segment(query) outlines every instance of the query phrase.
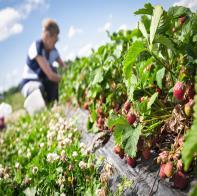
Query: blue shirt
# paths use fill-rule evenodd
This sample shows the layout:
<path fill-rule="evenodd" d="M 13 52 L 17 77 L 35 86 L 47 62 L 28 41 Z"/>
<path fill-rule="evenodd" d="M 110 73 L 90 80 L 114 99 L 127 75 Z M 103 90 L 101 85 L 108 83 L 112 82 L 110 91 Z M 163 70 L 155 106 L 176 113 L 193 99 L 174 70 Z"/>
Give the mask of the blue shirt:
<path fill-rule="evenodd" d="M 44 56 L 53 70 L 52 64 L 58 59 L 59 55 L 59 54 L 56 48 L 54 48 L 48 52 L 44 49 L 44 45 L 42 40 L 38 40 L 34 42 L 33 42 L 30 47 L 28 51 L 27 59 L 26 60 L 26 64 L 24 68 L 22 79 L 23 79 L 20 86 L 22 88 L 28 81 L 37 80 L 41 80 L 47 78 L 47 77 L 43 71 L 41 69 L 36 59 L 37 56 Z"/>

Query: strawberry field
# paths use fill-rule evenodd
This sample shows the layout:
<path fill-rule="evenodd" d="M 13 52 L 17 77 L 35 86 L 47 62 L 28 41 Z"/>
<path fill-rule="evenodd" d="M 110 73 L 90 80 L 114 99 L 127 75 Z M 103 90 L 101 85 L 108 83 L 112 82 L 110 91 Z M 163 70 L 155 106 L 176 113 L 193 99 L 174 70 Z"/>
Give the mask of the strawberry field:
<path fill-rule="evenodd" d="M 92 52 L 89 57 L 76 58 L 73 62 L 68 62 L 69 66 L 67 70 L 61 70 L 63 77 L 60 88 L 60 102 L 64 107 L 68 104 L 76 108 L 82 108 L 88 112 L 87 129 L 90 134 L 102 136 L 102 148 L 104 148 L 108 141 L 112 138 L 114 144 L 112 157 L 120 158 L 119 167 L 126 162 L 129 168 L 138 168 L 139 164 L 153 160 L 152 164 L 157 165 L 158 169 L 158 178 L 170 184 L 172 189 L 183 191 L 183 194 L 197 195 L 196 173 L 197 165 L 197 98 L 195 94 L 197 87 L 196 65 L 197 61 L 197 15 L 188 8 L 177 6 L 165 10 L 160 6 L 154 6 L 148 3 L 134 13 L 140 17 L 137 29 L 108 33 L 110 41 Z M 81 132 L 76 126 L 76 119 L 66 120 L 63 108 L 56 105 L 33 117 L 25 116 L 14 123 L 10 124 L 0 136 L 0 191 L 0 195 L 21 195 L 30 193 L 36 195 L 122 195 L 121 191 L 114 193 L 109 190 L 107 179 L 103 180 L 103 171 L 106 173 L 110 171 L 109 166 L 104 166 L 104 160 L 97 157 L 81 142 Z"/>

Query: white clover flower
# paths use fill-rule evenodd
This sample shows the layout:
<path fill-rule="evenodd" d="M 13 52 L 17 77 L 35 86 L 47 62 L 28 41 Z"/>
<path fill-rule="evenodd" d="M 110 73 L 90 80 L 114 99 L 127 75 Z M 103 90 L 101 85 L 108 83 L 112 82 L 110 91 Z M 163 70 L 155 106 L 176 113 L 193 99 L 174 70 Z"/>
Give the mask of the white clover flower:
<path fill-rule="evenodd" d="M 70 132 L 68 135 L 68 139 L 69 137 L 71 139 L 73 136 L 72 132 L 71 134 Z"/>
<path fill-rule="evenodd" d="M 83 161 L 80 161 L 79 163 L 79 167 L 83 170 L 87 168 L 87 164 Z"/>
<path fill-rule="evenodd" d="M 66 196 L 66 194 L 65 193 L 61 193 L 60 196 Z"/>
<path fill-rule="evenodd" d="M 4 141 L 1 137 L 0 139 L 0 144 L 3 144 L 4 142 Z"/>
<path fill-rule="evenodd" d="M 64 129 L 64 124 L 61 124 L 59 128 L 62 132 Z"/>
<path fill-rule="evenodd" d="M 78 154 L 75 150 L 72 154 L 73 157 L 77 157 L 78 155 Z"/>
<path fill-rule="evenodd" d="M 66 150 L 62 150 L 60 156 L 64 156 L 65 157 L 66 156 L 65 151 Z"/>
<path fill-rule="evenodd" d="M 64 137 L 64 132 L 60 130 L 58 133 L 57 140 L 59 141 L 63 139 Z"/>
<path fill-rule="evenodd" d="M 47 137 L 48 139 L 52 139 L 56 134 L 55 131 L 50 131 L 49 133 L 48 131 Z"/>
<path fill-rule="evenodd" d="M 86 146 L 82 141 L 80 144 L 80 148 L 81 148 L 85 149 L 86 147 Z"/>
<path fill-rule="evenodd" d="M 55 153 L 49 153 L 47 156 L 47 161 L 52 163 L 53 162 L 59 159 L 59 155 L 58 155 Z"/>
<path fill-rule="evenodd" d="M 60 117 L 58 123 L 60 124 L 64 124 L 64 120 L 65 122 L 64 118 Z"/>
<path fill-rule="evenodd" d="M 31 157 L 31 153 L 32 152 L 28 151 L 26 157 L 29 158 Z"/>
<path fill-rule="evenodd" d="M 61 117 L 59 113 L 60 112 L 56 112 L 54 115 L 55 118 L 60 119 Z"/>
<path fill-rule="evenodd" d="M 21 155 L 23 153 L 21 149 L 18 150 L 18 155 Z"/>
<path fill-rule="evenodd" d="M 44 143 L 40 143 L 39 146 L 41 148 L 45 147 L 44 146 Z"/>
<path fill-rule="evenodd" d="M 64 144 L 67 145 L 71 144 L 72 142 L 72 140 L 68 138 L 65 138 L 63 141 Z"/>
<path fill-rule="evenodd" d="M 37 168 L 36 166 L 32 168 L 32 173 L 35 174 L 38 172 L 38 166 Z"/>
<path fill-rule="evenodd" d="M 83 156 L 87 156 L 89 152 L 88 151 L 87 149 L 81 148 L 81 152 Z"/>
<path fill-rule="evenodd" d="M 61 175 L 61 177 L 60 175 L 56 183 L 60 186 L 63 185 L 64 185 L 65 181 L 65 177 Z"/>
<path fill-rule="evenodd" d="M 4 179 L 8 179 L 10 177 L 8 173 L 6 173 L 5 172 Z"/>
<path fill-rule="evenodd" d="M 65 145 L 64 141 L 59 141 L 58 144 L 58 149 L 61 149 L 65 147 Z"/>
<path fill-rule="evenodd" d="M 21 166 L 20 163 L 16 162 L 15 164 L 15 168 L 18 169 L 20 169 Z"/>

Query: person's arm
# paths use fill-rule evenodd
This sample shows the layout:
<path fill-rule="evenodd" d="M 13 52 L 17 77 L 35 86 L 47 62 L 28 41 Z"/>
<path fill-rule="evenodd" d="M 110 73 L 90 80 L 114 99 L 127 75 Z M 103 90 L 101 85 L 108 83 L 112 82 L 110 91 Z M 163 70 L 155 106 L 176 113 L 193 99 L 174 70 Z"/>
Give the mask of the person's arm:
<path fill-rule="evenodd" d="M 57 59 L 58 60 L 56 60 L 59 65 L 64 68 L 68 67 L 68 64 L 67 66 L 59 56 Z"/>
<path fill-rule="evenodd" d="M 59 82 L 61 78 L 60 77 L 59 75 L 54 72 L 53 71 L 45 58 L 45 57 L 38 55 L 36 58 L 36 60 L 38 63 L 43 72 L 45 73 L 49 80 L 56 82 Z"/>

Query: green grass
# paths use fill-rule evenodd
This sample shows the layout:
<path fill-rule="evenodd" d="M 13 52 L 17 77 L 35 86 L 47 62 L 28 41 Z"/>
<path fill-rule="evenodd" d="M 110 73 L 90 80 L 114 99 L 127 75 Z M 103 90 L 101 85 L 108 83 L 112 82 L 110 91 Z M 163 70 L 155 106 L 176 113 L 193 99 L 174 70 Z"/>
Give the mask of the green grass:
<path fill-rule="evenodd" d="M 4 102 L 10 104 L 12 107 L 13 111 L 19 110 L 19 109 L 23 108 L 24 100 L 24 98 L 20 92 L 18 92 L 8 95 L 7 94 L 3 100 L 0 100 L 0 103 Z"/>

